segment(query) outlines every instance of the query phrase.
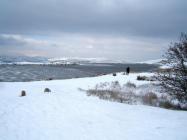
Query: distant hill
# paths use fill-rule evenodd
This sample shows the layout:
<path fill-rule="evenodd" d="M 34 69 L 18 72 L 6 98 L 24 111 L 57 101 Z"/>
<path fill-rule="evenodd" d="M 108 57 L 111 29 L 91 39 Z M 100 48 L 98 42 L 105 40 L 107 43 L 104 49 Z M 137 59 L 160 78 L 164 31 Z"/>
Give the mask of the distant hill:
<path fill-rule="evenodd" d="M 115 60 L 111 60 L 103 58 L 83 58 L 75 57 L 69 58 L 64 57 L 60 58 L 54 58 L 48 59 L 49 61 L 49 63 L 54 64 L 83 64 L 98 63 L 125 63 L 125 61 Z"/>

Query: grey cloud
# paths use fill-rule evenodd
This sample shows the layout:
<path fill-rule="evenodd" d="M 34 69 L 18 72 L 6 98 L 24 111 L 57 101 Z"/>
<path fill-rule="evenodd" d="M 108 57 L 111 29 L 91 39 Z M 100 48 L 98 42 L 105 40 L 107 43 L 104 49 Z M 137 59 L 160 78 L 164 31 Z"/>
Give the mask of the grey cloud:
<path fill-rule="evenodd" d="M 39 0 L 41 1 L 33 0 L 13 0 L 15 1 L 7 0 L 1 0 L 0 5 L 0 17 L 1 15 L 0 24 L 0 31 L 4 33 L 10 33 L 37 34 L 45 34 L 53 32 L 62 32 L 94 34 L 108 34 L 123 35 L 161 37 L 176 37 L 179 33 L 187 28 L 187 18 L 185 13 L 187 13 L 186 4 L 187 6 L 187 0 L 159 0 L 155 1 L 145 0 L 75 0 Z"/>
<path fill-rule="evenodd" d="M 43 40 L 39 40 L 23 36 L 19 35 L 1 34 L 0 35 L 0 55 L 31 55 L 29 56 L 38 55 L 45 55 L 46 53 L 44 52 L 45 48 L 47 52 L 49 47 L 54 46 L 55 45 L 51 42 L 50 42 Z"/>
<path fill-rule="evenodd" d="M 120 59 L 132 61 L 137 61 L 157 58 L 161 57 L 163 51 L 167 48 L 170 41 L 175 40 L 179 36 L 180 32 L 186 32 L 187 26 L 187 7 L 187 0 L 157 0 L 153 1 L 149 0 L 0 0 L 0 55 L 27 55 L 36 56 L 38 55 L 56 57 L 104 57 L 112 59 Z"/>

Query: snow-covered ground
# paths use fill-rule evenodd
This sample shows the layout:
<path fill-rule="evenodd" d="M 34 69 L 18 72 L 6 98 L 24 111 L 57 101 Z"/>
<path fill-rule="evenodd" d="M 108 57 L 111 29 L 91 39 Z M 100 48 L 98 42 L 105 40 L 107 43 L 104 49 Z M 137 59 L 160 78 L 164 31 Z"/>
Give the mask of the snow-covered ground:
<path fill-rule="evenodd" d="M 79 90 L 78 88 L 87 89 L 94 87 L 97 83 L 104 82 L 118 81 L 122 84 L 130 81 L 139 85 L 149 83 L 149 81 L 137 81 L 136 79 L 138 75 L 153 75 L 146 73 L 140 74 L 131 74 L 128 76 L 119 74 L 115 77 L 108 75 L 90 78 L 86 78 L 63 80 L 48 81 L 32 82 L 0 83 L 0 140 L 187 140 L 187 112 L 183 111 L 176 111 L 141 105 L 130 105 L 107 101 L 92 97 L 88 97 L 84 92 Z M 21 90 L 26 90 L 27 96 L 23 97 L 19 97 Z M 46 94 L 43 92 L 46 87 L 51 89 L 52 93 Z"/>

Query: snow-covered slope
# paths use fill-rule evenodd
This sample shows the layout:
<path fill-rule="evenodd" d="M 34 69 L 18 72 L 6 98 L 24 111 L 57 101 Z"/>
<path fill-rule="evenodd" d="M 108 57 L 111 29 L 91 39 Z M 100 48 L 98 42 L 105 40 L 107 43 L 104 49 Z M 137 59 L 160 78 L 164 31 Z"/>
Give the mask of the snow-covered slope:
<path fill-rule="evenodd" d="M 120 83 L 124 83 L 130 81 L 139 85 L 150 82 L 142 81 L 136 81 L 137 74 L 130 74 L 130 76 L 125 76 L 119 73 L 117 76 L 107 75 L 98 77 L 51 81 L 31 82 L 5 83 L 0 83 L 0 139 L 3 140 L 187 140 L 187 112 L 170 110 L 140 105 L 130 105 L 106 101 L 93 97 L 89 97 L 83 92 L 77 89 L 80 88 L 87 89 L 93 87 L 98 83 L 102 82 L 119 81 Z M 47 87 L 51 89 L 53 93 L 45 94 L 44 95 L 43 90 Z M 19 97 L 20 91 L 22 90 L 26 90 L 27 96 L 23 97 Z"/>

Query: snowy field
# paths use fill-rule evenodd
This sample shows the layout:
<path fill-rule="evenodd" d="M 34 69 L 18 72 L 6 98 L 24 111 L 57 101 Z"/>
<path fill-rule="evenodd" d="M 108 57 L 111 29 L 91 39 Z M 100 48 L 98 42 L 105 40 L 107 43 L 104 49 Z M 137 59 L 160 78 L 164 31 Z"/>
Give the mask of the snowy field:
<path fill-rule="evenodd" d="M 136 79 L 138 75 L 153 75 L 148 73 L 142 73 L 140 74 L 131 74 L 127 76 L 119 74 L 115 77 L 108 75 L 90 78 L 86 78 L 62 80 L 35 82 L 9 82 L 11 83 L 0 82 L 0 140 L 187 140 L 187 112 L 183 111 L 176 111 L 141 105 L 131 105 L 101 100 L 95 97 L 88 97 L 85 92 L 79 90 L 78 88 L 85 89 L 93 88 L 97 83 L 106 82 L 118 81 L 123 84 L 129 81 L 138 85 L 149 83 L 149 81 L 137 81 Z M 25 90 L 28 95 L 24 97 L 19 97 L 21 90 Z M 51 89 L 52 93 L 47 94 L 43 92 L 46 87 Z"/>

